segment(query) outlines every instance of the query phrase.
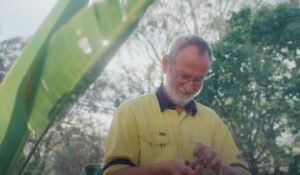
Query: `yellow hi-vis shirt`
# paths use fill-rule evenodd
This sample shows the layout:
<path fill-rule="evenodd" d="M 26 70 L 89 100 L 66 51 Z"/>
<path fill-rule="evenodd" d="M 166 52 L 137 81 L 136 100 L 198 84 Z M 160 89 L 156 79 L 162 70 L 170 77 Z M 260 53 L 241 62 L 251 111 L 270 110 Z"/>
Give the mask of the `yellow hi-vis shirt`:
<path fill-rule="evenodd" d="M 179 116 L 176 111 L 168 109 L 161 111 L 157 95 L 153 93 L 129 100 L 121 105 L 115 114 L 105 143 L 104 162 L 104 175 L 109 175 L 118 170 L 125 168 L 137 166 L 141 166 L 178 158 L 192 163 L 194 159 L 193 155 L 195 144 L 200 143 L 210 145 L 216 149 L 221 157 L 229 164 L 235 165 L 241 165 L 240 167 L 245 167 L 244 163 L 236 158 L 238 151 L 231 134 L 227 127 L 213 110 L 198 103 L 194 103 L 197 111 L 193 117 L 191 113 L 184 111 Z"/>

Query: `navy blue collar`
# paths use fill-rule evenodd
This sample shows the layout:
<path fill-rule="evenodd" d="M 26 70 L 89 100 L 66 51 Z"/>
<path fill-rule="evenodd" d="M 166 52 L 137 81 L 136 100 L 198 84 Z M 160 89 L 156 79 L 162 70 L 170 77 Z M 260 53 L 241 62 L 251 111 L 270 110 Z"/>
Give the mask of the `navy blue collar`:
<path fill-rule="evenodd" d="M 174 104 L 164 95 L 163 91 L 163 87 L 161 86 L 157 89 L 156 94 L 159 104 L 161 112 L 162 112 L 167 109 L 171 109 L 175 110 L 176 109 L 175 104 Z M 195 104 L 194 100 L 191 100 L 186 106 L 185 104 L 185 109 L 186 113 L 191 114 L 193 115 L 194 117 L 197 112 L 196 104 Z"/>

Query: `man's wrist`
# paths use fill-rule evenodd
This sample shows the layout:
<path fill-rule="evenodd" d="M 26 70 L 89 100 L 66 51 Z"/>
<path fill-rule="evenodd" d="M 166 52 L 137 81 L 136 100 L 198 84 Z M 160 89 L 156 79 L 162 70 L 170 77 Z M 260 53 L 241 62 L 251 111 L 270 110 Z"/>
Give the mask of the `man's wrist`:
<path fill-rule="evenodd" d="M 235 175 L 236 173 L 233 168 L 234 167 L 232 167 L 229 165 L 225 163 L 223 163 L 220 170 L 219 175 Z"/>
<path fill-rule="evenodd" d="M 154 164 L 149 166 L 151 166 L 150 171 L 151 169 L 151 174 L 156 175 L 163 175 L 166 170 L 162 163 L 158 163 Z"/>
<path fill-rule="evenodd" d="M 220 172 L 219 171 L 219 175 L 242 175 L 244 174 L 242 169 L 238 167 L 234 167 L 226 164 L 224 165 L 223 165 Z"/>

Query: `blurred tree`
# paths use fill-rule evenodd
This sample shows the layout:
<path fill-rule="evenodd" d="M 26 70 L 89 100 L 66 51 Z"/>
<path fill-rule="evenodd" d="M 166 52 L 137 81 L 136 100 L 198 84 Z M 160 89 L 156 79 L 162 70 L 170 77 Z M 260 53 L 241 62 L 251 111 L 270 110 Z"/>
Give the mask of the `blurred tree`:
<path fill-rule="evenodd" d="M 4 78 L 6 73 L 15 61 L 20 53 L 22 49 L 25 45 L 26 41 L 24 38 L 20 37 L 14 37 L 0 42 L 0 85 Z"/>
<path fill-rule="evenodd" d="M 215 42 L 221 38 L 224 34 L 224 29 L 226 21 L 230 16 L 232 11 L 236 11 L 243 6 L 253 6 L 258 7 L 266 1 L 264 0 L 256 0 L 252 1 L 242 0 L 163 0 L 157 0 L 145 15 L 136 30 L 116 55 L 115 57 L 86 93 L 79 101 L 74 109 L 79 113 L 84 112 L 107 112 L 111 113 L 126 99 L 142 94 L 153 91 L 159 86 L 163 78 L 160 61 L 162 56 L 166 53 L 168 45 L 174 37 L 180 34 L 191 33 L 196 33 L 206 38 L 211 42 Z"/>
<path fill-rule="evenodd" d="M 4 60 L 2 59 L 0 59 L 0 69 L 2 74 L 2 70 L 4 69 L 4 62 L 3 64 Z M 3 72 L 4 72 L 4 71 L 3 70 Z"/>
<path fill-rule="evenodd" d="M 290 3 L 294 5 L 300 5 L 300 0 L 289 0 Z"/>
<path fill-rule="evenodd" d="M 292 158 L 291 145 L 280 145 L 278 140 L 284 133 L 299 132 L 300 127 L 299 123 L 300 103 L 299 79 L 300 73 L 299 67 L 300 59 L 300 8 L 296 6 L 287 4 L 279 4 L 281 5 L 264 7 L 257 10 L 253 10 L 247 8 L 233 14 L 229 20 L 226 32 L 223 38 L 213 46 L 215 59 L 211 71 L 208 75 L 209 79 L 202 93 L 197 99 L 215 109 L 229 124 L 233 131 L 239 148 L 249 164 L 253 175 L 259 174 L 259 169 L 266 172 L 273 168 L 274 174 L 280 173 L 280 167 L 288 165 Z"/>
<path fill-rule="evenodd" d="M 27 168 L 25 173 L 30 174 L 57 174 L 70 175 L 83 174 L 86 165 L 99 165 L 103 157 L 103 144 L 104 138 L 103 134 L 99 128 L 103 128 L 103 124 L 94 116 L 86 116 L 82 117 L 76 116 L 68 116 L 61 121 L 56 123 L 54 127 L 49 132 L 41 144 L 38 151 L 36 151 L 30 163 Z M 26 146 L 28 150 L 36 141 L 33 135 Z"/>
<path fill-rule="evenodd" d="M 33 174 L 37 175 L 40 174 L 50 174 L 50 172 L 57 174 L 82 174 L 86 164 L 98 164 L 102 161 L 103 153 L 102 144 L 104 139 L 102 133 L 98 129 L 102 127 L 96 117 L 90 117 L 92 116 L 86 118 L 76 117 L 70 113 L 67 117 L 63 116 L 59 120 L 53 127 L 41 144 L 40 148 L 34 155 L 24 174 L 30 175 Z M 14 37 L 0 42 L 0 74 L 4 76 L 9 70 L 19 56 L 27 41 L 28 40 L 21 37 Z M 31 136 L 24 151 L 24 159 L 27 156 L 29 151 L 37 140 L 35 136 Z"/>
<path fill-rule="evenodd" d="M 0 85 L 3 80 L 5 76 L 4 72 L 0 71 Z M 0 62 L 0 64 L 1 64 L 1 63 Z"/>
<path fill-rule="evenodd" d="M 26 43 L 26 41 L 24 38 L 20 37 L 14 37 L 0 42 L 0 71 L 5 72 L 7 72 L 12 65 L 20 54 L 22 50 Z"/>

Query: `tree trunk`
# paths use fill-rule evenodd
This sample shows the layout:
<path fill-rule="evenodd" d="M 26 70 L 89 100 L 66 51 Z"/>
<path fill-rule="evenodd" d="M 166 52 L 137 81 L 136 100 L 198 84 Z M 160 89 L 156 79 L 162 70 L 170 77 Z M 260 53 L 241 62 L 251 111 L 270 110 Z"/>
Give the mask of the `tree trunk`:
<path fill-rule="evenodd" d="M 280 169 L 279 166 L 276 166 L 274 169 L 274 175 L 281 175 Z"/>
<path fill-rule="evenodd" d="M 252 175 L 259 175 L 259 173 L 257 165 L 255 162 L 253 162 L 249 165 L 250 167 L 249 166 L 250 170 L 250 171 Z"/>

